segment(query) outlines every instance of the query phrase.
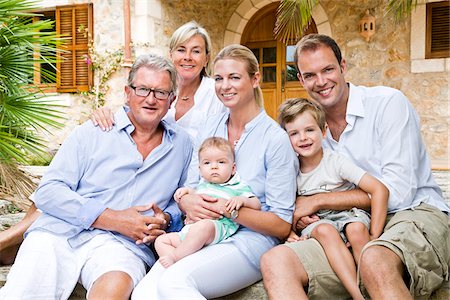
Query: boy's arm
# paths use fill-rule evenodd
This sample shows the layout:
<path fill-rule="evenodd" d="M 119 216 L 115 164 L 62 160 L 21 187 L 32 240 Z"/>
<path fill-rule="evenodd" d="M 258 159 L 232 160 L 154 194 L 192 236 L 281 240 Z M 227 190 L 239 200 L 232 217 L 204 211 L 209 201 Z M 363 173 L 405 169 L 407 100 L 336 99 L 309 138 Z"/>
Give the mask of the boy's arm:
<path fill-rule="evenodd" d="M 359 187 L 363 190 L 371 195 L 371 216 L 370 233 L 371 239 L 378 238 L 382 234 L 386 219 L 389 195 L 389 191 L 383 183 L 374 177 L 367 173 L 361 178 L 359 183 Z"/>

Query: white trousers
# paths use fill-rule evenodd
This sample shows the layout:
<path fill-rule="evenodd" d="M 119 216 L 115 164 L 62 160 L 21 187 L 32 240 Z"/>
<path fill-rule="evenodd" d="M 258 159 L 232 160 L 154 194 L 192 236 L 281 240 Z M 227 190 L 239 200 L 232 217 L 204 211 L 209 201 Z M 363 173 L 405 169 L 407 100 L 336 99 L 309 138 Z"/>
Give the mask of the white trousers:
<path fill-rule="evenodd" d="M 107 233 L 98 235 L 81 246 L 76 248 L 71 248 L 65 237 L 55 235 L 51 233 L 39 231 L 29 233 L 20 248 L 14 264 L 9 272 L 5 286 L 0 289 L 0 299 L 11 300 L 40 299 L 44 300 L 57 299 L 68 299 L 78 281 L 89 291 L 96 279 L 109 271 L 121 271 L 129 274 L 135 284 L 145 275 L 145 263 L 119 241 Z"/>
<path fill-rule="evenodd" d="M 131 299 L 136 300 L 150 299 L 155 300 L 209 299 L 227 295 L 250 285 L 261 279 L 261 274 L 237 248 L 234 244 L 225 242 L 205 247 L 197 252 L 182 259 L 166 269 L 157 261 L 146 276 L 141 280 L 134 290 Z"/>

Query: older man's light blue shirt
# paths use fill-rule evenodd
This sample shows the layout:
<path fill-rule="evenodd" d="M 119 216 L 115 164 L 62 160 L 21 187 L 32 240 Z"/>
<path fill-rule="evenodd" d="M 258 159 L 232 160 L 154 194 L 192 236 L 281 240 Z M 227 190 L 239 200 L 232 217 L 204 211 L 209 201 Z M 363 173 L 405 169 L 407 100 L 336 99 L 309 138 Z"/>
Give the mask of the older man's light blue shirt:
<path fill-rule="evenodd" d="M 184 184 L 192 154 L 192 145 L 188 134 L 175 124 L 161 123 L 164 128 L 163 141 L 144 160 L 131 136 L 134 128 L 123 108 L 115 114 L 116 125 L 112 131 L 104 132 L 97 128 L 89 121 L 77 128 L 65 141 L 54 158 L 36 191 L 35 198 L 36 206 L 44 212 L 28 231 L 43 230 L 67 237 L 69 244 L 76 247 L 100 233 L 105 231 L 92 228 L 92 224 L 105 209 L 123 210 L 132 206 L 145 205 L 155 202 L 159 207 L 172 216 L 172 224 L 168 231 L 177 231 L 181 228 L 180 212 L 173 198 L 174 191 Z M 116 232 L 109 232 L 150 265 L 154 263 L 154 255 L 147 245 L 135 245 L 134 241 Z M 152 216 L 154 212 L 150 210 L 142 214 Z"/>
<path fill-rule="evenodd" d="M 296 194 L 296 177 L 298 169 L 298 161 L 293 150 L 286 132 L 262 110 L 255 118 L 245 125 L 245 129 L 235 149 L 237 171 L 241 177 L 250 187 L 252 191 L 261 202 L 262 210 L 272 212 L 287 222 L 291 224 Z M 259 269 L 259 260 L 261 255 L 280 242 L 275 238 L 261 234 L 241 226 L 240 230 L 222 243 L 234 243 L 247 257 L 253 263 L 255 267 Z M 229 113 L 224 113 L 209 118 L 204 128 L 199 134 L 189 172 L 187 185 L 195 187 L 199 181 L 198 162 L 198 157 L 197 153 L 199 146 L 204 139 L 211 136 L 216 136 L 228 139 L 227 122 L 228 124 Z"/>

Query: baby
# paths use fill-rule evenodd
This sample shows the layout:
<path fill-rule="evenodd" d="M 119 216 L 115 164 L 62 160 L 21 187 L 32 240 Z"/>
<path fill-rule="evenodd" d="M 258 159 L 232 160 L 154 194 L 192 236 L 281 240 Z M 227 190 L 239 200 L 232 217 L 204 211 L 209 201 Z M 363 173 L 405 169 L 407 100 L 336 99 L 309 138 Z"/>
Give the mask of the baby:
<path fill-rule="evenodd" d="M 236 167 L 234 157 L 234 152 L 229 142 L 222 138 L 212 137 L 205 140 L 202 144 L 198 152 L 199 158 L 199 166 L 200 174 L 203 180 L 198 186 L 196 190 L 187 187 L 179 188 L 173 196 L 178 203 L 183 195 L 196 193 L 199 194 L 205 194 L 217 198 L 223 198 L 227 200 L 226 207 L 227 211 L 231 213 L 231 219 L 223 218 L 217 220 L 205 219 L 184 226 L 180 232 L 174 232 L 162 235 L 157 238 L 155 242 L 155 249 L 160 257 L 159 261 L 166 268 L 173 264 L 184 257 L 193 253 L 208 245 L 218 243 L 234 234 L 239 229 L 239 224 L 234 221 L 238 215 L 238 210 L 243 206 L 259 210 L 261 206 L 259 199 L 253 194 L 249 186 L 242 182 L 239 176 L 236 172 Z"/>

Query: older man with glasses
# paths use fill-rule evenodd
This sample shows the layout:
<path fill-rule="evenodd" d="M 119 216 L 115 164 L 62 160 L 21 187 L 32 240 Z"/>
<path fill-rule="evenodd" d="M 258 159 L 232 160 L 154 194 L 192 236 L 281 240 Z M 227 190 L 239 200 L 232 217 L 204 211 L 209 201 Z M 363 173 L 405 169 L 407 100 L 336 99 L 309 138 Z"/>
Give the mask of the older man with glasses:
<path fill-rule="evenodd" d="M 172 63 L 163 57 L 147 55 L 138 58 L 131 69 L 125 90 L 129 109 L 121 109 L 115 114 L 116 128 L 108 133 L 97 128 L 89 121 L 78 128 L 67 138 L 54 158 L 35 195 L 35 204 L 43 212 L 29 229 L 5 285 L 0 291 L 0 299 L 67 299 L 78 281 L 87 289 L 89 298 L 104 299 L 128 299 L 133 288 L 145 274 L 147 269 L 155 263 L 155 255 L 148 245 L 159 235 L 168 231 L 177 231 L 181 228 L 180 212 L 172 197 L 175 190 L 183 185 L 192 153 L 192 146 L 189 136 L 175 125 L 162 121 L 174 98 L 176 87 L 176 72 Z"/>

